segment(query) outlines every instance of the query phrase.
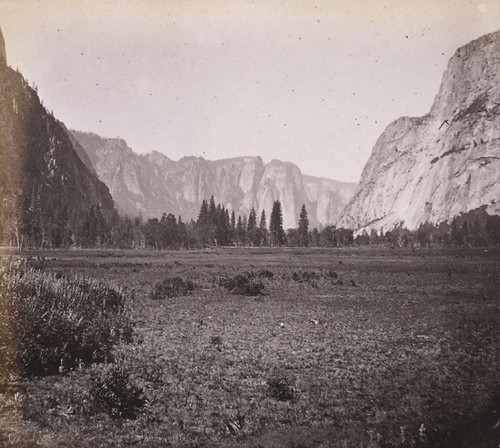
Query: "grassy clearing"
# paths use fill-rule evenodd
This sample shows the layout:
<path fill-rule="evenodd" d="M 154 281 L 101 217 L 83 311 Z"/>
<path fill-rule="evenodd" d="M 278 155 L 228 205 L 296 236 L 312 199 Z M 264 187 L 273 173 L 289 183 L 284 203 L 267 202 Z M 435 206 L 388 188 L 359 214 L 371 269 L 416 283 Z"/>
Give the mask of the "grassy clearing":
<path fill-rule="evenodd" d="M 79 447 L 122 446 L 276 446 L 419 447 L 435 446 L 466 447 L 498 445 L 498 430 L 490 430 L 499 414 L 491 413 L 498 404 L 499 255 L 481 251 L 445 252 L 434 251 L 294 249 L 227 250 L 155 253 L 149 252 L 91 251 L 38 253 L 31 263 L 55 275 L 72 278 L 84 275 L 120 285 L 135 318 L 135 338 L 115 348 L 113 365 L 94 365 L 59 375 L 25 381 L 0 391 L 0 422 L 4 428 L 0 440 L 5 446 L 72 446 Z M 179 293 L 153 298 L 157 284 L 184 291 L 187 283 L 188 295 Z M 117 384 L 113 396 L 96 400 L 104 384 Z M 246 284 L 258 283 L 258 295 L 244 295 Z M 127 415 L 128 399 L 136 402 L 141 411 Z M 242 295 L 233 288 L 243 287 Z"/>

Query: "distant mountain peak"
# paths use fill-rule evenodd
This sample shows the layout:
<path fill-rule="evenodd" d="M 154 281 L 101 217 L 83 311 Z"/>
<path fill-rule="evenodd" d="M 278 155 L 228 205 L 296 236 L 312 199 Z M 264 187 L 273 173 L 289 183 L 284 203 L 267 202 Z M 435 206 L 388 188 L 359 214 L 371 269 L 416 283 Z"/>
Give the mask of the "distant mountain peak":
<path fill-rule="evenodd" d="M 312 226 L 333 223 L 342 209 L 354 192 L 355 184 L 330 182 L 309 176 L 306 183 L 297 165 L 275 159 L 266 165 L 260 156 L 244 156 L 212 161 L 200 157 L 186 156 L 176 162 L 161 153 L 152 153 L 140 156 L 130 150 L 125 153 L 119 146 L 128 147 L 125 142 L 117 141 L 111 144 L 109 140 L 93 134 L 71 131 L 87 152 L 101 180 L 109 186 L 119 212 L 130 215 L 142 214 L 145 218 L 160 216 L 164 212 L 182 216 L 184 220 L 196 219 L 203 199 L 207 199 L 213 195 L 216 201 L 238 214 L 247 217 L 252 207 L 259 212 L 264 210 L 269 219 L 273 201 L 279 199 L 282 203 L 284 226 L 288 228 L 297 226 L 301 205 L 306 204 Z"/>

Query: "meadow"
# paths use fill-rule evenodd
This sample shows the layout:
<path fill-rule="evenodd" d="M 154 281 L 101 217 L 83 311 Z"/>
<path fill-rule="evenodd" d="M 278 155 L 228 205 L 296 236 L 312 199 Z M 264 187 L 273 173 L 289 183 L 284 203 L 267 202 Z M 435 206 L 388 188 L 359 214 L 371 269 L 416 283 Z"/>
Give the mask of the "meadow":
<path fill-rule="evenodd" d="M 79 250 L 14 253 L 5 250 L 3 256 L 23 257 L 31 268 L 53 275 L 53 279 L 93 279 L 123 292 L 126 316 L 133 322 L 133 332 L 99 362 L 61 367 L 57 373 L 28 377 L 3 374 L 0 389 L 0 446 L 13 447 L 295 447 L 498 447 L 500 442 L 499 325 L 500 252 L 496 249 L 407 250 L 382 248 L 288 248 L 218 248 L 194 251 L 157 251 Z"/>

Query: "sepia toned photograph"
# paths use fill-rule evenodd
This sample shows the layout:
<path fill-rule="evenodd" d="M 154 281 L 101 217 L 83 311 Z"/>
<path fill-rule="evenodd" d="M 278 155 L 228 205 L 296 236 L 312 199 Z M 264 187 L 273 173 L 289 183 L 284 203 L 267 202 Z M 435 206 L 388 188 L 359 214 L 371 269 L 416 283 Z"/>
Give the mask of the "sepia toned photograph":
<path fill-rule="evenodd" d="M 489 0 L 0 0 L 0 448 L 500 448 L 500 1 Z"/>

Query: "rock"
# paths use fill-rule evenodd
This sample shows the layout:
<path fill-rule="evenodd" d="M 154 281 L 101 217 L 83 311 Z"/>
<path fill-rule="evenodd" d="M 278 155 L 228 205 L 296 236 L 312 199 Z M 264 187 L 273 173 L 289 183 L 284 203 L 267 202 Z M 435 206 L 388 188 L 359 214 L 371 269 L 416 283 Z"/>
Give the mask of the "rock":
<path fill-rule="evenodd" d="M 23 76 L 6 65 L 4 42 L 0 34 L 0 123 L 2 127 L 0 134 L 0 196 L 2 200 L 0 208 L 0 243 L 22 246 L 65 246 L 74 242 L 78 244 L 82 226 L 91 213 L 97 221 L 97 216 L 110 223 L 116 213 L 109 190 L 79 158 L 78 151 L 84 152 L 77 142 L 73 142 L 65 126 L 60 122 L 42 105 L 35 89 L 29 86 Z"/>
<path fill-rule="evenodd" d="M 1 29 L 0 30 L 0 65 L 7 65 L 7 59 L 6 54 L 5 43 Z"/>
<path fill-rule="evenodd" d="M 360 183 L 355 194 L 340 216 L 337 225 L 359 230 L 390 230 L 396 225 L 401 224 L 409 229 L 415 229 L 422 223 L 428 221 L 434 223 L 451 220 L 454 216 L 485 205 L 489 214 L 500 214 L 500 31 L 482 37 L 458 49 L 450 61 L 437 96 L 429 114 L 418 118 L 403 117 L 390 124 L 376 142 L 371 156 L 364 168 Z"/>

